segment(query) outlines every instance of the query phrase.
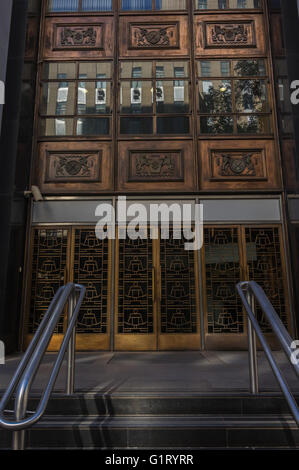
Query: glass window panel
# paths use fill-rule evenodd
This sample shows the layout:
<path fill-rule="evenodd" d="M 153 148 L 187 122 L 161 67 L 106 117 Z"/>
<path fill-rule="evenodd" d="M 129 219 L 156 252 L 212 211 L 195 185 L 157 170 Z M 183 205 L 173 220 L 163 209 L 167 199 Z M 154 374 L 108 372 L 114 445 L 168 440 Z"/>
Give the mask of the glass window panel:
<path fill-rule="evenodd" d="M 156 9 L 159 10 L 182 10 L 186 9 L 186 0 L 156 0 L 155 5 Z"/>
<path fill-rule="evenodd" d="M 121 62 L 120 77 L 123 78 L 152 78 L 153 73 L 152 70 L 152 62 L 140 62 L 136 61 L 138 62 Z"/>
<path fill-rule="evenodd" d="M 126 118 L 121 118 L 120 121 L 120 133 L 123 134 L 131 135 L 148 134 L 152 134 L 153 132 L 153 118 L 149 117 L 130 117 L 130 119 Z"/>
<path fill-rule="evenodd" d="M 86 62 L 88 63 L 80 63 L 79 66 L 79 78 L 83 76 L 87 79 L 91 79 L 98 78 L 99 74 L 102 78 L 110 79 L 111 77 L 111 63 L 107 62 L 95 63 L 97 62 L 90 62 L 92 63 Z"/>
<path fill-rule="evenodd" d="M 198 62 L 198 73 L 200 77 L 225 77 L 230 76 L 230 61 L 228 60 L 216 61 L 217 60 L 210 61 L 206 60 L 202 60 Z"/>
<path fill-rule="evenodd" d="M 82 0 L 82 11 L 111 11 L 112 9 L 112 0 Z"/>
<path fill-rule="evenodd" d="M 122 113 L 136 114 L 153 113 L 153 83 L 150 81 L 141 81 L 135 80 L 131 81 L 122 82 L 121 86 L 120 95 L 120 108 Z"/>
<path fill-rule="evenodd" d="M 243 77 L 248 76 L 265 76 L 266 74 L 266 69 L 265 62 L 266 61 L 257 59 L 258 60 L 242 60 L 234 61 L 233 64 L 233 72 L 235 76 Z"/>
<path fill-rule="evenodd" d="M 228 9 L 252 9 L 261 8 L 261 0 L 195 0 L 195 8 L 201 10 L 207 10 Z"/>
<path fill-rule="evenodd" d="M 229 116 L 203 117 L 200 117 L 200 132 L 203 134 L 233 134 L 233 118 Z"/>
<path fill-rule="evenodd" d="M 161 81 L 157 80 L 156 92 L 157 112 L 160 113 L 184 113 L 189 112 L 189 85 L 188 81 L 183 81 L 179 80 L 175 81 Z"/>
<path fill-rule="evenodd" d="M 61 63 L 45 63 L 43 67 L 43 78 L 46 79 L 52 80 L 59 79 L 72 79 L 76 78 L 76 64 L 74 63 L 63 62 Z"/>
<path fill-rule="evenodd" d="M 79 118 L 77 121 L 76 132 L 78 136 L 86 135 L 92 136 L 105 135 L 109 135 L 110 131 L 110 122 L 109 118 Z"/>
<path fill-rule="evenodd" d="M 170 61 L 157 61 L 156 64 L 156 77 L 159 78 L 185 78 L 189 76 L 189 66 L 188 62 L 184 61 L 178 61 L 174 62 Z"/>
<path fill-rule="evenodd" d="M 268 112 L 267 89 L 266 81 L 262 80 L 248 80 L 236 80 L 234 84 L 235 90 L 236 110 L 239 112 L 244 112 L 248 113 L 253 112 Z"/>
<path fill-rule="evenodd" d="M 49 83 L 44 83 L 42 86 L 42 96 L 40 112 L 45 115 L 74 115 L 75 83 L 63 82 L 51 82 Z"/>
<path fill-rule="evenodd" d="M 44 136 L 55 136 L 59 137 L 64 136 L 69 136 L 73 135 L 73 119 L 58 118 L 56 119 L 40 119 L 40 134 Z"/>
<path fill-rule="evenodd" d="M 157 133 L 160 134 L 189 134 L 189 118 L 187 117 L 181 116 L 171 117 L 167 116 L 169 117 L 157 118 Z"/>
<path fill-rule="evenodd" d="M 110 113 L 111 87 L 110 82 L 102 81 L 96 82 L 79 82 L 78 88 L 77 107 L 78 114 L 105 114 Z"/>
<path fill-rule="evenodd" d="M 211 80 L 209 81 L 200 81 L 199 86 L 199 97 L 200 111 L 206 113 L 225 113 L 232 112 L 232 99 L 231 80 Z"/>
<path fill-rule="evenodd" d="M 244 116 L 238 116 L 237 123 L 237 130 L 239 134 L 267 134 L 271 132 L 270 120 L 268 116 L 260 116 L 254 115 Z"/>
<path fill-rule="evenodd" d="M 152 0 L 122 0 L 122 10 L 152 10 Z"/>
<path fill-rule="evenodd" d="M 50 12 L 63 12 L 74 11 L 78 11 L 79 4 L 79 0 L 49 0 L 48 4 L 48 8 Z"/>

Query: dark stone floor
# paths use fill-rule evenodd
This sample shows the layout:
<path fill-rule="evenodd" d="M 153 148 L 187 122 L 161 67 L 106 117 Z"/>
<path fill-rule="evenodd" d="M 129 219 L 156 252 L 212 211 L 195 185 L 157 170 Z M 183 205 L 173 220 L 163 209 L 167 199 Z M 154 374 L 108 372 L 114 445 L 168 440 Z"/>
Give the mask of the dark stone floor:
<path fill-rule="evenodd" d="M 101 392 L 118 393 L 139 392 L 144 393 L 195 392 L 200 393 L 247 392 L 249 387 L 248 370 L 248 354 L 244 352 L 226 352 L 203 351 L 199 352 L 108 352 L 78 353 L 76 357 L 76 379 L 75 386 L 77 391 L 86 392 Z M 260 391 L 280 391 L 275 378 L 263 353 L 258 352 Z M 20 355 L 6 357 L 6 365 L 0 365 L 0 391 L 5 389 L 21 357 Z M 299 391 L 299 381 L 282 352 L 275 352 L 274 354 L 292 390 Z M 45 384 L 55 357 L 55 353 L 48 353 L 43 360 L 40 371 L 33 385 L 33 391 L 38 391 Z M 63 391 L 65 380 L 65 362 L 55 386 L 55 391 Z"/>

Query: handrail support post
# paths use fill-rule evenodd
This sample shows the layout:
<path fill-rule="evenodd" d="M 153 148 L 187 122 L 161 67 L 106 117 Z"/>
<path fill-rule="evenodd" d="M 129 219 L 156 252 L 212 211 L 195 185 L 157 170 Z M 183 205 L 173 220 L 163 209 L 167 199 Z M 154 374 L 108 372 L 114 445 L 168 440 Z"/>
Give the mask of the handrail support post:
<path fill-rule="evenodd" d="M 76 331 L 76 327 L 74 327 L 69 343 L 68 347 L 67 358 L 67 375 L 66 394 L 71 396 L 74 392 L 74 388 L 75 366 L 75 353 Z M 68 324 L 70 324 L 74 311 L 76 305 L 77 299 L 76 291 L 74 290 L 71 295 L 68 302 Z"/>
<path fill-rule="evenodd" d="M 256 334 L 252 325 L 249 317 L 247 315 L 248 335 L 248 344 L 249 360 L 250 392 L 253 394 L 259 394 L 258 372 L 257 353 L 256 338 Z M 255 315 L 255 299 L 254 295 L 250 291 L 250 287 L 248 287 L 246 293 L 246 298 L 249 305 L 254 315 Z"/>

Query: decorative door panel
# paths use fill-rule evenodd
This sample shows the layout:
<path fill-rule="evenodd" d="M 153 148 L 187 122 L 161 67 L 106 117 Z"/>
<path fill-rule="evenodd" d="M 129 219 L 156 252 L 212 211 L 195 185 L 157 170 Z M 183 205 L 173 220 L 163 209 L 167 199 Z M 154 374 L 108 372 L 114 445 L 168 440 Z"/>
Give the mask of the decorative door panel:
<path fill-rule="evenodd" d="M 77 326 L 77 350 L 104 350 L 110 348 L 110 318 L 111 264 L 111 243 L 107 241 L 101 241 L 96 238 L 94 227 L 85 227 L 71 228 L 53 227 L 34 228 L 32 233 L 31 268 L 31 286 L 27 303 L 28 314 L 26 319 L 24 345 L 28 345 L 58 288 L 68 282 L 82 283 L 86 288 L 86 294 L 79 314 Z M 60 347 L 67 324 L 66 312 L 62 315 L 52 341 L 49 346 L 49 350 L 56 350 Z"/>
<path fill-rule="evenodd" d="M 195 16 L 196 55 L 205 56 L 212 56 L 216 57 L 225 55 L 226 57 L 239 56 L 252 56 L 250 57 L 262 56 L 266 54 L 265 34 L 263 18 L 263 14 L 254 14 L 232 15 L 217 15 Z"/>
<path fill-rule="evenodd" d="M 199 326 L 200 322 L 199 313 L 198 284 L 198 275 L 196 259 L 198 252 L 185 250 L 186 239 L 174 239 L 174 232 L 170 232 L 170 239 L 160 239 L 160 280 L 161 284 L 159 308 L 159 350 L 182 349 L 200 349 L 200 341 Z"/>
<path fill-rule="evenodd" d="M 193 191 L 195 188 L 195 174 L 194 170 L 195 164 L 192 143 L 188 142 L 162 142 L 147 141 L 131 143 L 123 142 L 119 143 L 118 187 L 122 191 L 148 191 L 152 192 L 187 191 Z"/>
<path fill-rule="evenodd" d="M 84 16 L 84 17 L 58 17 L 46 18 L 43 54 L 43 59 L 72 59 L 76 58 L 91 59 L 107 58 L 113 56 L 114 23 L 113 18 L 107 17 Z"/>
<path fill-rule="evenodd" d="M 82 350 L 88 350 L 109 349 L 110 345 L 110 320 L 109 315 L 110 271 L 111 256 L 110 251 L 110 245 L 108 240 L 98 240 L 95 235 L 94 227 L 86 228 L 73 228 L 72 259 L 73 265 L 71 270 L 73 277 L 73 282 L 81 284 L 86 287 L 86 294 L 79 314 L 77 326 L 77 349 Z"/>
<path fill-rule="evenodd" d="M 240 229 L 237 227 L 206 227 L 204 230 L 204 244 L 203 255 L 205 302 L 205 320 L 206 342 L 207 348 L 227 346 L 233 349 L 239 347 L 244 341 L 244 336 L 246 332 L 243 315 L 242 303 L 238 296 L 235 288 L 236 284 L 242 280 L 242 252 L 240 242 Z"/>
<path fill-rule="evenodd" d="M 249 226 L 219 227 L 206 227 L 204 231 L 204 245 L 203 256 L 205 303 L 205 344 L 208 349 L 244 349 L 248 348 L 247 331 L 247 321 L 243 311 L 242 304 L 236 290 L 236 284 L 243 280 L 253 280 L 262 286 L 271 303 L 285 325 L 290 328 L 288 297 L 285 266 L 283 254 L 281 226 Z M 263 331 L 270 334 L 269 340 L 275 345 L 273 336 L 261 310 L 257 307 L 257 315 Z"/>
<path fill-rule="evenodd" d="M 245 140 L 240 141 L 232 140 L 220 141 L 201 141 L 199 144 L 199 153 L 201 161 L 201 189 L 212 190 L 251 190 L 278 189 L 280 186 L 280 178 L 276 171 L 277 165 L 276 154 L 274 142 L 267 140 Z"/>
<path fill-rule="evenodd" d="M 247 262 L 249 279 L 254 281 L 261 285 L 277 313 L 286 327 L 290 327 L 289 323 L 286 284 L 286 279 L 282 254 L 283 252 L 281 245 L 281 231 L 280 227 L 247 227 L 245 229 Z M 259 323 L 262 327 L 265 333 L 271 333 L 271 329 L 261 310 L 257 304 L 257 312 Z"/>
<path fill-rule="evenodd" d="M 153 241 L 149 237 L 145 239 L 132 240 L 128 238 L 124 240 L 118 240 L 116 258 L 116 277 L 115 310 L 116 314 L 115 321 L 116 325 L 115 340 L 115 350 L 156 350 L 156 337 L 155 333 L 156 329 L 154 290 L 155 286 Z"/>
<path fill-rule="evenodd" d="M 164 15 L 160 19 L 156 16 L 146 16 L 146 19 L 133 16 L 120 17 L 120 57 L 152 57 L 160 55 L 172 57 L 177 56 L 185 56 L 189 54 L 190 47 L 188 37 L 188 16 L 172 16 Z"/>
<path fill-rule="evenodd" d="M 43 193 L 50 194 L 58 193 L 61 194 L 75 194 L 93 191 L 108 191 L 112 189 L 113 185 L 112 181 L 113 163 L 111 156 L 111 144 L 102 142 L 100 143 L 89 142 L 88 144 L 75 142 L 71 144 L 63 142 L 52 142 L 50 143 L 42 143 L 39 148 L 39 165 L 36 166 L 37 170 L 36 180 Z"/>
<path fill-rule="evenodd" d="M 24 342 L 27 347 L 47 310 L 51 301 L 59 287 L 63 286 L 67 281 L 67 270 L 69 262 L 69 252 L 70 230 L 61 228 L 37 228 L 32 230 L 31 271 L 31 286 L 28 290 L 29 296 L 27 303 L 29 313 L 26 320 Z M 52 340 L 49 347 L 50 350 L 56 349 L 60 346 L 63 330 L 64 332 L 64 319 L 62 315 Z"/>

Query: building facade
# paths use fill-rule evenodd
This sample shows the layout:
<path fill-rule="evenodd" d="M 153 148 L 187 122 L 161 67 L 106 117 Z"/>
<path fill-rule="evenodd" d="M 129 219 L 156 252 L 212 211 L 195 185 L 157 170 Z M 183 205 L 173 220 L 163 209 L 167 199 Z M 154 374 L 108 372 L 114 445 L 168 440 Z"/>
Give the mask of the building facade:
<path fill-rule="evenodd" d="M 22 18 L 26 35 L 19 43 L 24 44 L 22 77 L 18 78 L 23 97 L 18 102 L 18 141 L 9 189 L 11 210 L 7 217 L 7 242 L 2 248 L 9 265 L 2 267 L 6 284 L 2 305 L 2 334 L 12 349 L 23 348 L 28 344 L 58 287 L 68 281 L 85 284 L 87 291 L 78 322 L 76 347 L 80 350 L 135 350 L 242 349 L 247 348 L 247 326 L 235 285 L 241 280 L 254 280 L 261 284 L 285 325 L 296 335 L 296 261 L 299 213 L 297 207 L 298 177 L 298 153 L 296 149 L 296 108 L 291 104 L 288 62 L 292 63 L 283 24 L 289 20 L 291 7 L 298 14 L 295 0 L 282 12 L 278 3 L 261 0 L 46 0 L 14 3 L 11 17 L 21 5 L 28 12 Z M 135 203 L 204 204 L 204 245 L 201 251 L 185 251 L 183 240 L 176 240 L 172 231 L 169 240 L 162 239 L 160 228 L 156 239 L 132 239 L 98 240 L 95 234 L 96 208 L 101 202 L 110 203 L 117 209 L 117 197 L 126 195 L 128 206 Z M 33 185 L 39 186 L 43 201 L 25 200 L 22 192 Z M 49 348 L 56 349 L 60 343 L 65 326 L 63 317 Z M 259 319 L 266 334 L 272 335 L 261 313 Z M 14 94 L 10 86 L 9 99 Z"/>

